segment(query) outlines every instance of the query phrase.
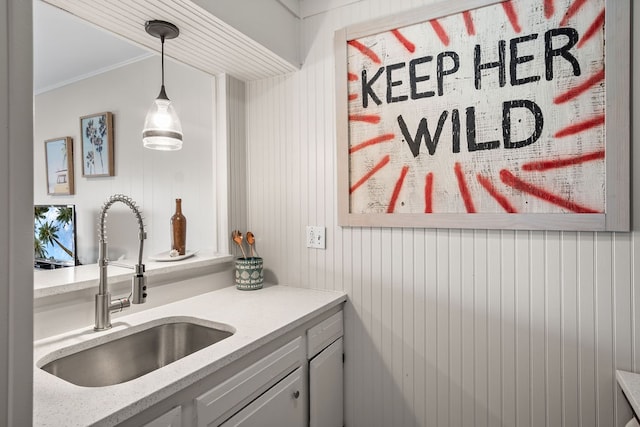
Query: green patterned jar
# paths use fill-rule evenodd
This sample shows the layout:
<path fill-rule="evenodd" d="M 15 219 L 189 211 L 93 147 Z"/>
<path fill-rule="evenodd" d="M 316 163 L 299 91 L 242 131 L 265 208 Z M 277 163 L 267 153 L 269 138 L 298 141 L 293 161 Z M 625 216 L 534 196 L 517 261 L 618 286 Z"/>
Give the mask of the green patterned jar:
<path fill-rule="evenodd" d="M 236 288 L 240 290 L 252 290 L 261 289 L 263 286 L 264 277 L 263 270 L 263 259 L 259 257 L 252 257 L 250 258 L 239 258 L 235 260 L 235 276 Z"/>

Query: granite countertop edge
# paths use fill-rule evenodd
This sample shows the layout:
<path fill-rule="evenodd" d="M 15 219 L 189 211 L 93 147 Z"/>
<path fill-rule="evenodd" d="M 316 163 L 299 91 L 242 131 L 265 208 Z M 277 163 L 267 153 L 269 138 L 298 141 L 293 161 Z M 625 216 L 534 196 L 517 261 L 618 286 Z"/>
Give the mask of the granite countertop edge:
<path fill-rule="evenodd" d="M 640 416 L 640 374 L 621 370 L 616 370 L 616 378 L 626 397 L 632 407 L 636 417 Z"/>

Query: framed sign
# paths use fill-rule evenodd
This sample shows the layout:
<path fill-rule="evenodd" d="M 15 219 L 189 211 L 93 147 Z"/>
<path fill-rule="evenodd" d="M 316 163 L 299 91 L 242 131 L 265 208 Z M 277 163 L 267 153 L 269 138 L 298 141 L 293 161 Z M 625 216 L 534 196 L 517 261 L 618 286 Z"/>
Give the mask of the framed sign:
<path fill-rule="evenodd" d="M 339 224 L 343 226 L 376 226 L 629 231 L 630 224 L 630 104 L 629 91 L 630 47 L 630 5 L 628 0 L 516 0 L 462 0 L 444 2 L 339 30 L 335 38 L 336 66 Z"/>
<path fill-rule="evenodd" d="M 74 178 L 73 155 L 73 141 L 71 137 L 61 137 L 45 141 L 45 157 L 46 163 L 47 195 L 74 195 Z"/>
<path fill-rule="evenodd" d="M 113 123 L 113 114 L 110 112 L 95 114 L 84 116 L 80 118 L 80 129 L 82 141 L 82 171 L 84 177 L 95 177 L 114 176 L 114 146 Z"/>

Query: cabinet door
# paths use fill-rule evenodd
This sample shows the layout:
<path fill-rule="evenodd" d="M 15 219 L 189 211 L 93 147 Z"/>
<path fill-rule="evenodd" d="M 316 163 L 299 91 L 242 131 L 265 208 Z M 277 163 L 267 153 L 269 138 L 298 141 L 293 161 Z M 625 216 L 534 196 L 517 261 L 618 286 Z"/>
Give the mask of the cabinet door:
<path fill-rule="evenodd" d="M 301 367 L 296 370 L 283 379 L 262 395 L 221 425 L 221 427 L 259 427 L 272 426 L 303 427 L 305 423 L 305 417 L 304 404 L 305 400 Z"/>
<path fill-rule="evenodd" d="M 225 420 L 242 409 L 279 382 L 296 369 L 304 358 L 304 347 L 302 337 L 297 337 L 288 343 L 195 399 L 196 401 L 198 427 L 207 427 L 218 426 Z"/>
<path fill-rule="evenodd" d="M 309 368 L 310 423 L 310 427 L 343 427 L 343 339 L 339 338 L 310 361 Z"/>
<path fill-rule="evenodd" d="M 182 425 L 181 417 L 182 413 L 181 410 L 181 406 L 177 406 L 149 423 L 145 424 L 145 427 L 181 427 Z"/>

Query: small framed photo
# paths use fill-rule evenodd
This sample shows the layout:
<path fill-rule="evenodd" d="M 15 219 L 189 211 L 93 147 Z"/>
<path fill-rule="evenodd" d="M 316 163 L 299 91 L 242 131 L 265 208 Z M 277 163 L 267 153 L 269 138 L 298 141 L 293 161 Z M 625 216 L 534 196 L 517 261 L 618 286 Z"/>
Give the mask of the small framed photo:
<path fill-rule="evenodd" d="M 47 194 L 52 195 L 74 195 L 73 143 L 72 137 L 62 137 L 45 141 L 46 174 L 47 178 Z"/>
<path fill-rule="evenodd" d="M 114 176 L 114 147 L 113 124 L 113 115 L 109 112 L 105 112 L 96 114 L 80 117 L 80 127 L 82 143 L 82 173 L 84 177 L 95 177 Z"/>

